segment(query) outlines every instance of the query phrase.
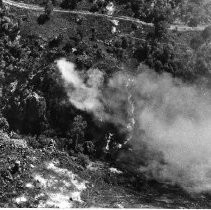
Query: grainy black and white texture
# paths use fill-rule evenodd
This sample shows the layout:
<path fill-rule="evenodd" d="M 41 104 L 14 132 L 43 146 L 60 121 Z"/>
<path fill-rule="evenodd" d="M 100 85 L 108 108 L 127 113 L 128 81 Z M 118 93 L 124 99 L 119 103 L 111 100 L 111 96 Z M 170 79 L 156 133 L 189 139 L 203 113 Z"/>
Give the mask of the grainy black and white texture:
<path fill-rule="evenodd" d="M 211 97 L 210 93 L 211 51 L 211 0 L 196 1 L 190 0 L 113 0 L 0 0 L 0 207 L 5 208 L 36 207 L 78 208 L 211 208 Z"/>

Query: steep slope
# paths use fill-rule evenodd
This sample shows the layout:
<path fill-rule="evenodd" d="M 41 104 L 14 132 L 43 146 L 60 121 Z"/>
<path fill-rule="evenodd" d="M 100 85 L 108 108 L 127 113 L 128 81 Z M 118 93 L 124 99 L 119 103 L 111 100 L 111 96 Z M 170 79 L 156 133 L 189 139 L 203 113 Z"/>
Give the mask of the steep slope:
<path fill-rule="evenodd" d="M 2 163 L 0 168 L 1 194 L 1 198 L 0 207 L 56 207 L 60 208 L 83 207 L 91 207 L 144 208 L 195 208 L 210 207 L 210 203 L 207 197 L 202 195 L 191 197 L 178 188 L 160 184 L 142 182 L 140 178 L 130 174 L 118 170 L 105 163 L 97 161 L 88 161 L 86 165 L 82 166 L 79 156 L 74 158 L 69 156 L 64 152 L 60 152 L 50 147 L 46 147 L 41 149 L 34 149 L 28 146 L 25 139 L 11 139 L 7 134 L 1 133 L 1 153 L 0 162 Z"/>

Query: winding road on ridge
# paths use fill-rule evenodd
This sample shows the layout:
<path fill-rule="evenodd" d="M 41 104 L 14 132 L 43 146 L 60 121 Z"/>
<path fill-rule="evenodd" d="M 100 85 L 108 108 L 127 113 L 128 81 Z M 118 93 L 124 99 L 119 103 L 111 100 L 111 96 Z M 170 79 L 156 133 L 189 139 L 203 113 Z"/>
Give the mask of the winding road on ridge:
<path fill-rule="evenodd" d="M 100 17 L 105 17 L 109 19 L 123 20 L 126 21 L 133 22 L 152 27 L 154 25 L 151 23 L 147 23 L 134 18 L 129 17 L 125 16 L 113 16 L 104 14 L 94 13 L 87 11 L 75 11 L 65 10 L 54 8 L 53 12 L 64 13 L 75 14 Z M 31 4 L 27 4 L 10 0 L 2 0 L 4 4 L 12 6 L 19 8 L 23 8 L 23 9 L 39 11 L 44 11 L 44 8 L 40 6 Z M 185 25 L 171 25 L 169 29 L 171 30 L 184 31 L 202 31 L 209 25 L 203 25 L 195 27 L 189 27 Z"/>

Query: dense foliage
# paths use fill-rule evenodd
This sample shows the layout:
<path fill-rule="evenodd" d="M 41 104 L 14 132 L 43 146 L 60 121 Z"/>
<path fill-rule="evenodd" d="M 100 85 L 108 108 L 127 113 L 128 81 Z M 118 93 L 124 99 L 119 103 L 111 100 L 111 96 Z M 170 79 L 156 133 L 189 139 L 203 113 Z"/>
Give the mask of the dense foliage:
<path fill-rule="evenodd" d="M 25 2 L 42 4 L 45 8 L 44 13 L 25 11 L 1 7 L 0 12 L 0 138 L 1 161 L 0 174 L 0 207 L 37 207 L 41 190 L 39 181 L 35 181 L 32 175 L 35 169 L 41 170 L 47 160 L 59 160 L 60 166 L 78 174 L 89 181 L 87 190 L 81 205 L 96 206 L 97 200 L 104 205 L 108 201 L 113 202 L 112 196 L 119 205 L 120 198 L 127 199 L 129 204 L 135 203 L 124 189 L 142 190 L 143 195 L 137 194 L 138 199 L 142 196 L 148 204 L 152 199 L 159 198 L 163 204 L 163 191 L 168 190 L 165 184 L 161 190 L 156 181 L 150 180 L 143 174 L 137 173 L 137 164 L 146 166 L 146 155 L 134 150 L 128 142 L 128 134 L 126 129 L 120 129 L 114 122 L 103 122 L 94 118 L 92 114 L 79 110 L 71 104 L 55 61 L 61 58 L 65 58 L 75 64 L 76 70 L 80 75 L 84 75 L 92 69 L 99 69 L 105 76 L 105 84 L 115 73 L 123 71 L 135 75 L 150 68 L 161 74 L 168 71 L 173 77 L 177 77 L 188 83 L 199 81 L 205 85 L 211 85 L 209 81 L 211 70 L 211 28 L 207 27 L 203 32 L 188 32 L 168 31 L 168 25 L 177 18 L 181 1 L 153 0 L 116 0 L 113 5 L 117 6 L 116 15 L 129 15 L 155 24 L 153 28 L 128 21 L 112 21 L 108 18 L 57 13 L 53 11 L 53 6 L 61 6 L 66 9 L 78 9 L 86 3 L 87 8 L 94 12 L 105 12 L 109 1 L 94 1 L 38 0 L 25 0 Z M 205 203 L 204 196 L 200 197 L 195 205 L 192 198 L 190 204 L 184 201 L 181 205 L 189 207 L 210 206 L 209 200 Z M 26 202 L 20 203 L 14 202 L 14 198 L 23 194 L 31 198 Z M 180 203 L 175 197 L 177 189 L 179 198 L 185 199 L 180 188 L 173 188 L 171 197 Z M 112 194 L 112 190 L 121 185 L 125 188 L 119 188 L 120 194 Z M 96 171 L 94 163 L 97 158 L 96 164 L 106 160 L 103 167 L 98 166 Z M 113 174 L 111 166 L 119 168 L 122 172 Z M 175 208 L 175 204 L 167 202 L 166 206 Z M 31 188 L 26 186 L 30 181 L 35 187 Z M 151 192 L 151 186 L 155 186 L 155 191 Z M 199 4 L 196 0 L 188 2 Z M 94 170 L 89 170 L 92 166 Z M 49 174 L 49 169 L 45 172 Z M 58 179 L 62 179 L 59 174 Z"/>
<path fill-rule="evenodd" d="M 211 19 L 210 6 L 210 2 L 205 0 L 200 1 L 190 0 L 137 0 L 114 0 L 113 2 L 116 10 L 115 13 L 121 14 L 134 17 L 139 18 L 148 22 L 156 21 L 156 19 L 165 19 L 171 22 L 172 20 L 180 21 L 191 26 L 196 26 L 202 23 L 208 23 Z M 99 12 L 106 13 L 107 9 L 106 8 L 110 3 L 111 1 L 105 0 L 86 0 L 82 1 L 72 0 L 71 1 L 65 0 L 24 0 L 25 3 L 40 4 L 38 5 L 44 6 L 50 2 L 54 5 L 54 6 L 72 10 L 77 9 L 84 9 L 89 10 L 92 12 Z"/>
<path fill-rule="evenodd" d="M 187 1 L 183 0 L 180 5 L 178 13 L 180 20 L 192 27 L 199 25 L 197 24 L 209 23 L 211 19 L 210 6 L 211 6 L 209 1 L 203 0 L 199 1 L 193 0 L 189 0 Z"/>
<path fill-rule="evenodd" d="M 66 38 L 62 33 L 48 39 L 44 39 L 38 36 L 25 35 L 20 35 L 21 29 L 21 22 L 13 15 L 5 9 L 1 9 L 0 14 L 0 26 L 1 30 L 0 39 L 1 56 L 0 71 L 0 76 L 2 93 L 1 100 L 1 110 L 3 117 L 0 122 L 0 129 L 18 132 L 16 133 L 32 135 L 36 137 L 31 143 L 39 142 L 39 139 L 45 139 L 48 143 L 52 137 L 57 147 L 70 153 L 84 153 L 93 156 L 108 158 L 112 160 L 120 148 L 116 147 L 125 141 L 127 134 L 119 131 L 118 127 L 111 123 L 96 123 L 92 116 L 82 111 L 78 110 L 70 103 L 62 84 L 61 77 L 55 65 L 54 61 L 59 58 L 65 57 L 76 64 L 78 70 L 82 71 L 86 71 L 91 68 L 98 68 L 104 72 L 108 78 L 114 73 L 121 70 L 123 65 L 127 66 L 128 71 L 141 71 L 141 65 L 146 65 L 154 69 L 159 73 L 166 72 L 190 82 L 202 75 L 209 74 L 210 66 L 209 59 L 206 52 L 210 50 L 209 46 L 202 44 L 208 42 L 210 35 L 210 28 L 207 28 L 200 36 L 199 43 L 196 48 L 195 40 L 190 48 L 187 42 L 181 44 L 177 38 L 178 34 L 174 33 L 170 33 L 167 29 L 168 23 L 172 22 L 172 15 L 174 10 L 181 1 L 158 1 L 152 6 L 153 1 L 140 1 L 116 1 L 116 3 L 132 8 L 135 17 L 154 23 L 155 27 L 149 30 L 139 29 L 137 25 L 131 23 L 131 28 L 129 28 L 131 35 L 140 33 L 139 37 L 133 39 L 125 33 L 115 34 L 110 33 L 111 23 L 105 22 L 102 30 L 102 25 L 80 17 L 76 18 L 75 25 Z M 52 13 L 52 3 L 48 1 L 46 5 L 45 14 L 49 22 L 55 17 Z M 74 7 L 74 1 L 71 1 L 71 6 L 67 1 L 63 1 L 65 8 Z M 110 133 L 114 137 L 109 141 L 110 151 L 105 150 Z M 101 7 L 106 6 L 101 3 Z M 134 8 L 139 8 L 138 12 Z M 193 63 L 192 58 L 196 58 Z M 41 23 L 45 25 L 45 21 Z"/>

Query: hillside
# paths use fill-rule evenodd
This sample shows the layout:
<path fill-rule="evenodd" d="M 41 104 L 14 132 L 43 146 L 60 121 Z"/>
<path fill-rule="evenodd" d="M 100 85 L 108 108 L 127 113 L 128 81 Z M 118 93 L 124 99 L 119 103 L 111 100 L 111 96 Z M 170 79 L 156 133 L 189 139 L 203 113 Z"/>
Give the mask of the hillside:
<path fill-rule="evenodd" d="M 210 204 L 205 196 L 196 197 L 190 197 L 179 188 L 155 183 L 145 183 L 137 177 L 129 175 L 114 168 L 103 162 L 87 160 L 85 162 L 82 157 L 70 157 L 65 152 L 61 152 L 45 145 L 44 148 L 37 149 L 28 146 L 30 139 L 11 139 L 5 134 L 1 133 L 1 183 L 1 201 L 0 206 L 12 208 L 17 207 L 22 208 L 49 207 L 70 208 L 74 207 L 87 208 L 91 207 L 95 208 L 99 207 L 104 208 L 186 208 L 209 208 Z"/>
<path fill-rule="evenodd" d="M 1 161 L 0 172 L 1 196 L 0 207 L 34 207 L 85 208 L 89 207 L 112 208 L 210 208 L 210 148 L 209 144 L 210 134 L 210 97 L 209 93 L 210 83 L 210 51 L 211 31 L 209 27 L 201 30 L 177 30 L 169 28 L 171 18 L 166 9 L 160 17 L 161 8 L 151 18 L 153 24 L 118 16 L 126 14 L 120 10 L 116 17 L 102 15 L 100 10 L 95 13 L 85 13 L 89 6 L 86 1 L 82 1 L 76 6 L 83 13 L 71 12 L 62 12 L 62 7 L 55 13 L 50 5 L 47 9 L 30 9 L 31 5 L 27 7 L 17 7 L 11 4 L 6 4 L 0 10 L 0 26 L 1 30 L 0 43 L 0 90 L 0 137 Z M 29 0 L 24 3 L 36 3 Z M 124 4 L 118 5 L 124 8 Z"/>
<path fill-rule="evenodd" d="M 162 5 L 164 1 L 160 0 L 156 1 L 130 1 L 126 2 L 117 0 L 112 2 L 99 0 L 97 1 L 90 1 L 84 0 L 76 1 L 72 1 L 72 3 L 68 3 L 64 0 L 53 0 L 52 2 L 55 7 L 60 8 L 72 10 L 84 10 L 106 14 L 106 13 L 119 16 L 126 16 L 138 18 L 142 20 L 148 22 L 150 18 L 152 23 L 153 18 L 145 16 L 153 16 L 153 9 L 155 9 L 155 3 Z M 209 24 L 211 20 L 210 7 L 210 1 L 202 0 L 204 1 L 196 2 L 189 0 L 181 0 L 174 3 L 169 4 L 174 8 L 173 14 L 173 18 L 176 23 L 184 24 L 192 27 L 196 27 L 198 25 L 205 25 Z M 45 0 L 36 1 L 32 0 L 26 0 L 22 1 L 18 0 L 14 0 L 18 2 L 23 2 L 29 4 L 37 4 L 41 6 L 45 6 L 46 2 Z M 146 10 L 149 10 L 149 6 L 150 7 L 152 14 L 149 14 L 145 15 Z"/>

